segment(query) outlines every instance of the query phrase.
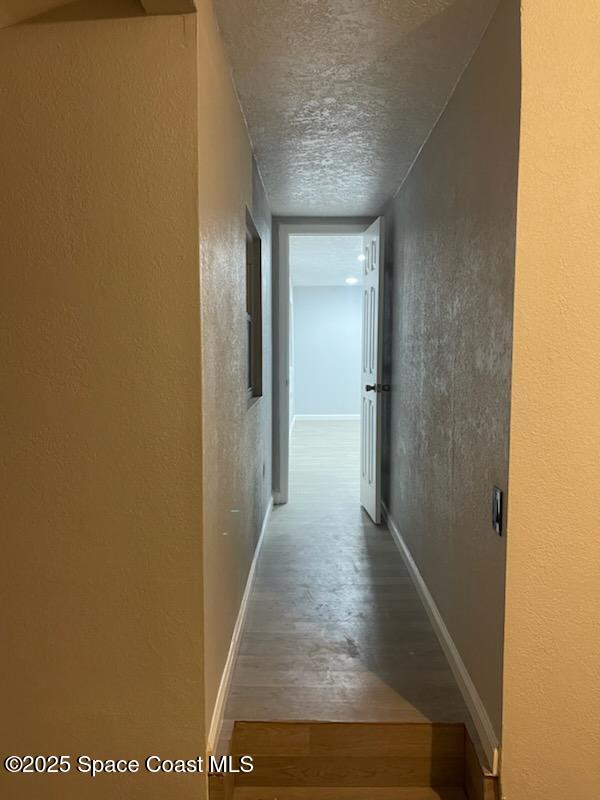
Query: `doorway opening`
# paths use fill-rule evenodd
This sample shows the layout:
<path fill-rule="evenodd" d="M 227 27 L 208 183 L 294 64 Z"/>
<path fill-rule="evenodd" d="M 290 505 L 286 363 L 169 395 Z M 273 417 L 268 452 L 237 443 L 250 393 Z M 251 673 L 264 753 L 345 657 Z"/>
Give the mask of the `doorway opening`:
<path fill-rule="evenodd" d="M 383 267 L 383 227 L 381 219 L 330 223 L 326 221 L 304 224 L 283 222 L 278 225 L 279 241 L 278 285 L 275 300 L 277 319 L 274 327 L 277 354 L 276 369 L 274 452 L 275 502 L 284 505 L 290 498 L 290 468 L 310 471 L 333 490 L 341 479 L 346 501 L 363 507 L 375 523 L 380 523 L 381 413 L 381 314 Z"/>
<path fill-rule="evenodd" d="M 321 483 L 329 487 L 332 496 L 354 504 L 359 504 L 362 310 L 363 263 L 365 259 L 362 233 L 325 234 L 295 233 L 289 236 L 290 318 L 289 371 L 290 439 L 290 500 L 302 502 L 309 487 L 315 483 Z"/>

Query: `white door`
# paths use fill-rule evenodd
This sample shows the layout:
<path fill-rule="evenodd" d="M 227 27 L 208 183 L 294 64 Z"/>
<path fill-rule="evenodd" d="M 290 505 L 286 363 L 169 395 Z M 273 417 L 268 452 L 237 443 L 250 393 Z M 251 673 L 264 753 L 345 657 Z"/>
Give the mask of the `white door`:
<path fill-rule="evenodd" d="M 381 427 L 382 383 L 381 334 L 383 292 L 382 288 L 383 274 L 383 220 L 380 216 L 368 229 L 363 236 L 364 247 L 362 317 L 362 378 L 361 401 L 361 479 L 360 502 L 375 523 L 380 523 L 381 485 L 380 475 L 381 469 Z"/>

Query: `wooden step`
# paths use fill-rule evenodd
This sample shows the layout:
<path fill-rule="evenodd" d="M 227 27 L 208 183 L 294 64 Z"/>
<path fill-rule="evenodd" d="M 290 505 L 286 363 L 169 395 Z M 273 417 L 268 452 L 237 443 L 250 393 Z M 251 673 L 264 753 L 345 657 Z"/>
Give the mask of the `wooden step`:
<path fill-rule="evenodd" d="M 468 800 L 461 788 L 394 788 L 374 788 L 302 787 L 237 787 L 233 795 L 234 800 Z"/>
<path fill-rule="evenodd" d="M 249 755 L 253 757 L 254 769 L 252 773 L 236 776 L 235 783 L 240 786 L 337 787 L 464 787 L 464 727 L 459 725 L 372 723 L 280 722 L 276 723 L 236 722 L 232 739 L 233 756 Z"/>
<path fill-rule="evenodd" d="M 235 758 L 246 754 L 253 757 L 255 768 L 251 774 L 211 775 L 209 783 L 210 800 L 499 800 L 498 780 L 482 766 L 481 758 L 462 725 L 451 724 L 286 722 L 253 722 L 235 722 L 231 742 L 231 753 Z"/>
<path fill-rule="evenodd" d="M 373 757 L 369 758 L 323 757 L 258 756 L 254 758 L 254 769 L 252 773 L 236 776 L 236 785 L 272 786 L 401 787 L 463 786 L 464 764 L 460 759 L 403 757 Z"/>
<path fill-rule="evenodd" d="M 391 757 L 423 756 L 464 758 L 464 726 L 459 724 L 295 722 L 235 722 L 231 745 L 231 754 L 236 755 L 300 756 Z"/>

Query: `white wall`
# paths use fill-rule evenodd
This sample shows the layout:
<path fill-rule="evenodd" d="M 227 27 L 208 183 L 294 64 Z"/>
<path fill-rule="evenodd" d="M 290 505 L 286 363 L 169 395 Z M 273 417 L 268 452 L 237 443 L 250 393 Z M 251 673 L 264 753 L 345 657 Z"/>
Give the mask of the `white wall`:
<path fill-rule="evenodd" d="M 299 415 L 358 415 L 360 411 L 360 378 L 361 310 L 361 288 L 357 286 L 323 286 L 319 287 L 294 287 L 293 293 L 294 315 L 293 327 L 294 347 L 294 414 Z"/>

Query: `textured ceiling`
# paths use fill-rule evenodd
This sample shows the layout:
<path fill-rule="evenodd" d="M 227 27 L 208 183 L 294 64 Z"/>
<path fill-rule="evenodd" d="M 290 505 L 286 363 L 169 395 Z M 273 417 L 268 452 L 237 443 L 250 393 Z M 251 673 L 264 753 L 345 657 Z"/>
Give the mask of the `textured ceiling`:
<path fill-rule="evenodd" d="M 347 277 L 353 277 L 360 281 L 362 277 L 361 263 L 359 259 L 363 251 L 363 237 L 359 235 L 350 235 L 291 235 L 289 242 L 289 258 L 292 283 L 297 286 L 344 286 Z"/>
<path fill-rule="evenodd" d="M 437 119 L 463 69 L 476 48 L 497 4 L 497 0 L 214 0 L 219 22 L 232 62 L 236 84 L 273 212 L 280 215 L 374 215 L 397 189 Z"/>

